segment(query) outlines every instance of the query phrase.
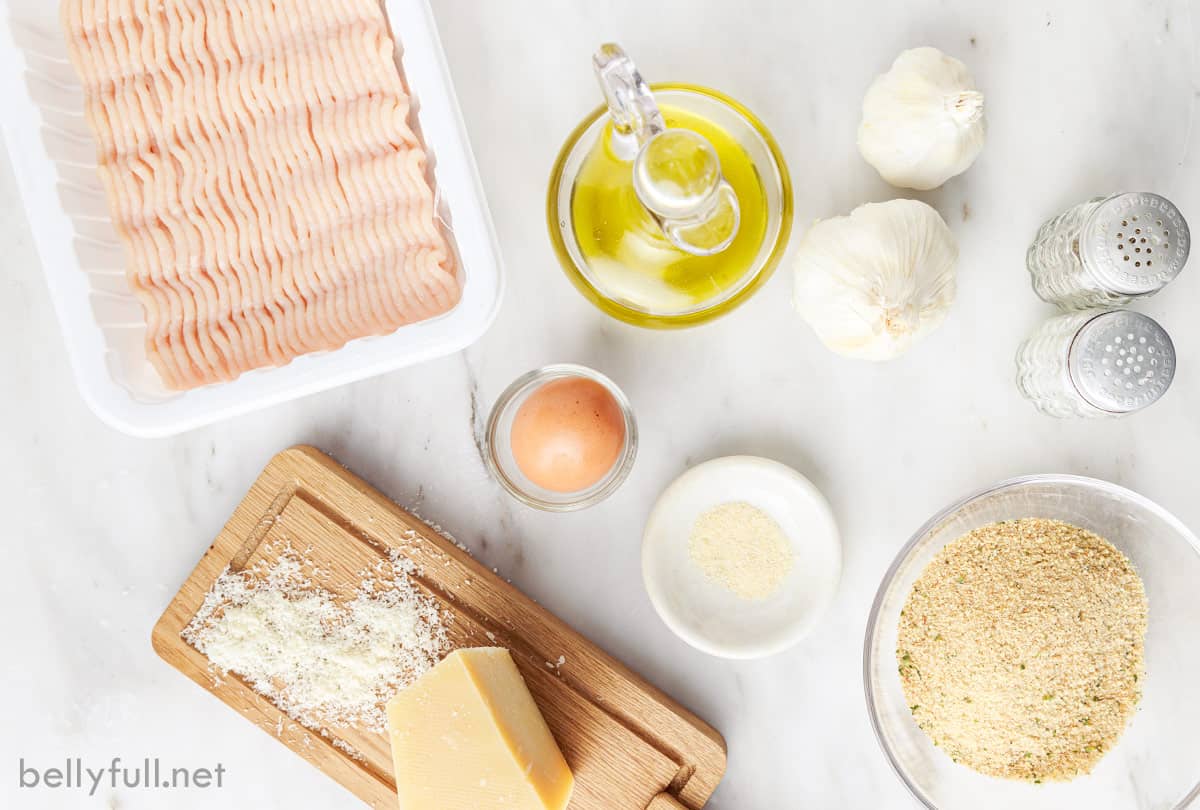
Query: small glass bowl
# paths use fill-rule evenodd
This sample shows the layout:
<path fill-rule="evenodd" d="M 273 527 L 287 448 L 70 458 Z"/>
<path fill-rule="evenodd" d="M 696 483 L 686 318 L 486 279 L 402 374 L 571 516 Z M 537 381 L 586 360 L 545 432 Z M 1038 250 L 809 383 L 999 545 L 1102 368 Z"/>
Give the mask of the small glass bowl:
<path fill-rule="evenodd" d="M 511 495 L 528 506 L 551 512 L 574 511 L 595 505 L 613 493 L 627 477 L 635 460 L 638 442 L 637 428 L 631 403 L 618 386 L 605 375 L 583 366 L 572 364 L 555 364 L 534 370 L 519 377 L 501 394 L 491 411 L 485 432 L 485 460 L 491 473 Z M 619 456 L 606 475 L 590 487 L 572 492 L 558 492 L 540 487 L 531 481 L 522 473 L 513 456 L 510 441 L 513 419 L 526 398 L 546 383 L 566 378 L 580 378 L 599 383 L 611 394 L 619 406 L 624 422 L 624 443 Z"/>
<path fill-rule="evenodd" d="M 869 617 L 864 648 L 864 683 L 868 710 L 878 741 L 894 770 L 921 805 L 932 810 L 1061 810 L 1065 808 L 1129 807 L 1182 810 L 1200 794 L 1200 702 L 1195 697 L 1196 673 L 1200 671 L 1200 647 L 1195 638 L 1200 609 L 1200 540 L 1166 510 L 1134 492 L 1107 482 L 1069 475 L 1037 475 L 1006 481 L 967 497 L 939 512 L 909 540 L 885 575 Z M 1145 587 L 1149 608 L 1145 652 L 1146 674 L 1142 698 L 1124 735 L 1089 774 L 1068 782 L 1036 784 L 987 777 L 956 763 L 934 745 L 912 718 L 899 678 L 895 653 L 899 616 L 914 583 L 934 555 L 948 543 L 974 529 L 993 522 L 1031 517 L 1057 519 L 1083 527 L 1107 539 L 1132 561 Z"/>

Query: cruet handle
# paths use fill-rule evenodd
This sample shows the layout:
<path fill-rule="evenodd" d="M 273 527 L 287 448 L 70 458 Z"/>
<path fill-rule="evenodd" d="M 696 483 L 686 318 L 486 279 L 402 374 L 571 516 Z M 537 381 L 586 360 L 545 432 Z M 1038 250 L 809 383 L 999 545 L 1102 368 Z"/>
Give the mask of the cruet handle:
<path fill-rule="evenodd" d="M 642 144 L 667 128 L 652 93 L 631 59 L 619 45 L 608 43 L 601 46 L 593 56 L 594 71 L 604 94 L 614 128 L 614 133 L 623 140 L 628 152 L 627 158 L 632 159 Z"/>
<path fill-rule="evenodd" d="M 694 255 L 712 255 L 727 248 L 736 235 L 740 224 L 740 210 L 736 193 L 722 175 L 719 158 L 709 141 L 692 130 L 667 127 L 653 94 L 630 57 L 616 44 L 609 43 L 601 46 L 593 56 L 595 74 L 604 93 L 613 126 L 612 150 L 620 158 L 632 162 L 634 189 L 641 204 L 654 218 L 667 240 L 680 249 Z"/>

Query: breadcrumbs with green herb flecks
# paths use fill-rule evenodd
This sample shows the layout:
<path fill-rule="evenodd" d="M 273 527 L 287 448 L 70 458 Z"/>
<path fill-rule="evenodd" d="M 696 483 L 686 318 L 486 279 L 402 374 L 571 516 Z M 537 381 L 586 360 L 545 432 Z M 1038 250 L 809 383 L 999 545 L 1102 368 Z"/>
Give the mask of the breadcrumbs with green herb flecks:
<path fill-rule="evenodd" d="M 1037 782 L 1068 780 L 1089 772 L 1121 736 L 1141 696 L 1147 612 L 1145 589 L 1130 560 L 1104 539 L 1084 529 L 1056 520 L 1022 519 L 985 525 L 951 542 L 934 556 L 913 586 L 900 617 L 897 647 L 898 672 L 915 721 L 953 760 L 986 775 Z"/>

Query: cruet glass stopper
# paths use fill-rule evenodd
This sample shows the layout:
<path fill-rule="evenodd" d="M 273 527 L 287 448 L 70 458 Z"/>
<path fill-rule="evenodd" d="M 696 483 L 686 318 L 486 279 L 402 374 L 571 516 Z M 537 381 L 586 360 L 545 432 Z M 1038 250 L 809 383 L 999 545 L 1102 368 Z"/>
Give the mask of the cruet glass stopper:
<path fill-rule="evenodd" d="M 595 73 L 604 93 L 613 124 L 613 152 L 619 157 L 632 161 L 633 186 L 639 200 L 656 221 L 669 241 L 681 250 L 694 255 L 711 255 L 726 249 L 737 234 L 740 221 L 740 211 L 735 191 L 723 177 L 717 152 L 706 138 L 688 129 L 668 128 L 651 91 L 632 61 L 620 47 L 610 43 L 601 46 L 593 57 Z"/>

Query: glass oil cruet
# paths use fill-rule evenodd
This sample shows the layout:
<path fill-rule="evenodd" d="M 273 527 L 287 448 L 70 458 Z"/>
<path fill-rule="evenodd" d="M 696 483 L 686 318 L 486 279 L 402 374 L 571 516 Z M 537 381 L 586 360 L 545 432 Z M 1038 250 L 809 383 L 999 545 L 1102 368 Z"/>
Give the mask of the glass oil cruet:
<path fill-rule="evenodd" d="M 560 154 L 551 181 L 548 203 L 550 233 L 567 275 L 586 296 L 608 314 L 641 326 L 670 327 L 702 322 L 729 310 L 749 296 L 770 275 L 785 246 L 791 218 L 790 181 L 777 145 L 762 123 L 737 102 L 709 89 L 686 85 L 648 85 L 621 47 L 607 43 L 594 54 L 593 67 L 607 103 L 575 130 Z"/>

